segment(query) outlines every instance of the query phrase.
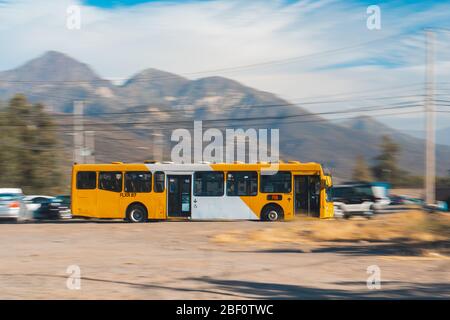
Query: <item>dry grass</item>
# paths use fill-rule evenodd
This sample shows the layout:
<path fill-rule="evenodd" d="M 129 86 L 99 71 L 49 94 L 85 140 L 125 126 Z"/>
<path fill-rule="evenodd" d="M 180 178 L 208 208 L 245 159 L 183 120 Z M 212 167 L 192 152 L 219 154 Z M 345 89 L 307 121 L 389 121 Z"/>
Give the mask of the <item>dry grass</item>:
<path fill-rule="evenodd" d="M 242 230 L 235 230 L 213 236 L 212 240 L 217 243 L 243 245 L 255 245 L 259 247 L 272 247 L 284 244 L 295 245 L 323 245 L 334 242 L 378 242 L 410 244 L 425 246 L 427 250 L 423 249 L 423 255 L 429 255 L 429 249 L 435 243 L 440 243 L 439 254 L 448 254 L 448 244 L 450 240 L 450 215 L 441 213 L 435 214 L 429 214 L 416 210 L 402 213 L 382 215 L 370 220 L 356 218 L 349 220 L 321 220 L 305 218 L 299 218 L 291 222 L 269 224 L 264 224 L 258 230 L 248 233 Z M 442 249 L 442 243 L 446 244 Z"/>

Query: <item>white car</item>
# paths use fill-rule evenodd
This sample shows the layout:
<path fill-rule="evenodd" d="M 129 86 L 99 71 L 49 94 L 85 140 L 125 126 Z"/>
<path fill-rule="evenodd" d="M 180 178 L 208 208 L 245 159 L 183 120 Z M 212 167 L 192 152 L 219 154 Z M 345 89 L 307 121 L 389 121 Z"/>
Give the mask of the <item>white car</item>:
<path fill-rule="evenodd" d="M 352 216 L 358 215 L 363 216 L 370 218 L 373 214 L 375 201 L 373 195 L 372 195 L 370 186 L 346 185 L 338 185 L 333 187 L 332 191 L 333 197 L 334 209 L 334 213 L 336 217 L 341 217 L 348 218 Z"/>
<path fill-rule="evenodd" d="M 22 220 L 27 218 L 27 209 L 25 204 L 23 200 L 23 191 L 19 188 L 0 188 L 0 219 L 12 219 L 16 221 L 18 220 Z"/>
<path fill-rule="evenodd" d="M 387 190 L 385 187 L 381 186 L 376 186 L 372 185 L 371 187 L 375 202 L 372 208 L 376 211 L 383 210 L 390 205 L 391 201 L 387 194 Z"/>

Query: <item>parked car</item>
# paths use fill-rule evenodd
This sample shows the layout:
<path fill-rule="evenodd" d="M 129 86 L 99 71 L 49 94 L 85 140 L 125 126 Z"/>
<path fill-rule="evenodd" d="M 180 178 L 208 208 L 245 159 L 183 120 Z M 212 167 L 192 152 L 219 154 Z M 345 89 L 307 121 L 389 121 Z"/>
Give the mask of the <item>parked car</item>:
<path fill-rule="evenodd" d="M 11 219 L 16 221 L 18 220 L 25 219 L 27 215 L 27 209 L 25 204 L 23 200 L 23 191 L 19 188 L 0 188 L 0 219 Z"/>
<path fill-rule="evenodd" d="M 373 195 L 371 187 L 366 185 L 338 185 L 332 187 L 332 194 L 334 206 L 334 212 L 336 217 L 341 217 L 348 218 L 357 215 L 364 216 L 369 218 L 373 215 L 374 211 L 373 205 L 375 204 L 375 198 Z"/>
<path fill-rule="evenodd" d="M 70 195 L 59 195 L 57 196 L 56 197 L 56 201 L 60 201 L 60 217 L 63 218 L 70 218 L 72 217 L 71 212 L 71 199 Z"/>
<path fill-rule="evenodd" d="M 382 182 L 371 182 L 356 181 L 351 182 L 346 182 L 342 185 L 351 185 L 356 186 L 362 188 L 371 188 L 366 190 L 370 191 L 370 195 L 373 196 L 373 202 L 374 200 L 373 209 L 375 211 L 379 211 L 389 208 L 387 207 L 391 204 L 391 200 L 389 196 L 389 191 L 391 187 L 390 183 Z"/>
<path fill-rule="evenodd" d="M 61 210 L 67 209 L 62 206 L 62 201 L 54 197 L 41 195 L 31 195 L 29 196 L 25 196 L 23 200 L 26 204 L 29 215 L 34 219 L 61 219 Z"/>
<path fill-rule="evenodd" d="M 391 200 L 388 195 L 388 189 L 387 184 L 383 183 L 371 183 L 369 184 L 371 187 L 372 193 L 374 197 L 374 203 L 373 208 L 375 211 L 382 210 L 386 209 L 390 204 Z"/>
<path fill-rule="evenodd" d="M 440 187 L 436 188 L 436 199 L 439 201 L 445 201 L 447 205 L 447 211 L 450 210 L 450 186 L 446 186 L 448 187 Z"/>
<path fill-rule="evenodd" d="M 423 206 L 424 204 L 424 200 L 419 198 L 414 198 L 406 196 L 404 196 L 404 203 L 410 205 L 419 205 Z"/>
<path fill-rule="evenodd" d="M 406 204 L 406 200 L 405 197 L 397 195 L 391 195 L 390 198 L 390 205 L 402 205 Z"/>

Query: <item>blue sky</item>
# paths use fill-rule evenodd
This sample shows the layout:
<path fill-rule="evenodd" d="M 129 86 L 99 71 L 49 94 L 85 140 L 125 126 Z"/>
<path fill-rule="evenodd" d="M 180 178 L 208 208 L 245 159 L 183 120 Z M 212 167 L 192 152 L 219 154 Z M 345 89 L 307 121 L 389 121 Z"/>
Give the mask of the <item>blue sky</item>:
<path fill-rule="evenodd" d="M 134 6 L 139 4 L 157 2 L 162 2 L 181 3 L 191 1 L 189 0 L 171 0 L 167 1 L 149 0 L 110 0 L 112 1 L 104 0 L 86 0 L 82 2 L 86 4 L 87 5 L 94 6 L 104 8 L 115 8 L 120 6 L 124 7 L 125 6 Z M 197 1 L 201 1 L 202 0 L 195 0 Z M 207 1 L 208 0 L 204 0 L 202 1 Z"/>
<path fill-rule="evenodd" d="M 152 67 L 194 78 L 219 75 L 237 80 L 249 86 L 275 93 L 291 101 L 298 102 L 331 95 L 340 95 L 354 99 L 338 105 L 312 105 L 309 109 L 320 112 L 338 108 L 349 108 L 375 104 L 372 100 L 361 100 L 352 92 L 363 92 L 371 98 L 386 96 L 403 96 L 421 93 L 424 76 L 424 27 L 450 28 L 450 1 L 364 1 L 306 0 L 298 1 L 276 0 L 153 1 L 131 0 L 112 1 L 98 0 L 28 0 L 0 1 L 0 43 L 2 50 L 0 70 L 12 69 L 50 49 L 60 51 L 88 64 L 100 75 L 119 83 L 141 70 Z M 439 90 L 450 93 L 450 33 L 437 32 L 436 69 Z M 416 129 L 424 123 L 418 116 L 393 116 L 381 119 L 394 126 Z M 368 30 L 366 25 L 368 5 L 379 4 L 381 11 L 381 30 Z M 81 30 L 66 29 L 67 9 L 71 4 L 81 7 Z M 440 125 L 450 124 L 450 119 L 442 118 Z M 251 68 L 233 68 L 253 64 L 261 65 Z M 406 86 L 411 87 L 389 91 L 384 89 Z M 406 102 L 393 98 L 389 103 Z"/>
<path fill-rule="evenodd" d="M 133 6 L 141 4 L 149 3 L 162 2 L 176 4 L 181 4 L 189 2 L 214 1 L 212 0 L 110 0 L 112 1 L 104 0 L 86 0 L 82 1 L 87 5 L 99 7 L 104 8 L 115 8 L 121 6 L 123 7 L 128 6 Z M 298 0 L 283 0 L 286 4 L 294 3 Z"/>
<path fill-rule="evenodd" d="M 152 3 L 162 3 L 181 4 L 191 2 L 197 2 L 216 1 L 214 0 L 108 0 L 82 0 L 83 4 L 103 8 L 107 8 L 128 7 L 137 5 L 141 4 Z M 408 5 L 410 6 L 413 5 L 416 10 L 425 10 L 431 8 L 435 5 L 444 1 L 440 0 L 380 0 L 376 1 L 370 0 L 355 0 L 346 2 L 353 2 L 354 4 L 367 6 L 375 4 L 381 6 L 390 6 L 394 5 L 400 7 Z M 284 5 L 289 5 L 298 2 L 298 0 L 281 0 L 277 1 Z M 269 0 L 258 0 L 261 1 L 271 1 Z"/>
<path fill-rule="evenodd" d="M 130 6 L 138 4 L 151 2 L 155 2 L 156 1 L 136 0 L 115 0 L 111 1 L 103 0 L 86 0 L 82 2 L 86 3 L 84 4 L 105 8 L 110 8 L 116 6 Z"/>

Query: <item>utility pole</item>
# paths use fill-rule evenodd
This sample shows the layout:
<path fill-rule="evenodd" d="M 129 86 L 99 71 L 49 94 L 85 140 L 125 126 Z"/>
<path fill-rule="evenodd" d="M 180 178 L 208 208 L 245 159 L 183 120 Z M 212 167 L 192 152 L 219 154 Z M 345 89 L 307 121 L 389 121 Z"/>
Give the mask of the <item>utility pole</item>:
<path fill-rule="evenodd" d="M 84 137 L 84 151 L 87 156 L 88 156 L 88 160 L 87 163 L 95 163 L 95 131 L 86 131 Z"/>
<path fill-rule="evenodd" d="M 151 141 L 152 139 L 152 147 L 151 149 L 153 160 L 162 162 L 164 159 L 164 142 L 163 138 L 164 136 L 163 131 L 164 133 L 163 129 L 154 129 L 156 130 L 153 130 Z"/>
<path fill-rule="evenodd" d="M 84 130 L 83 123 L 84 101 L 74 101 L 73 110 L 73 116 L 74 138 L 74 152 L 73 159 L 75 163 L 84 163 L 84 154 L 83 156 L 84 148 Z"/>
<path fill-rule="evenodd" d="M 426 33 L 426 87 L 425 106 L 426 128 L 426 150 L 425 173 L 425 201 L 427 205 L 431 205 L 435 203 L 435 127 L 434 92 L 434 58 L 435 36 L 435 32 L 427 28 Z"/>

